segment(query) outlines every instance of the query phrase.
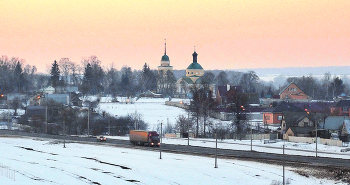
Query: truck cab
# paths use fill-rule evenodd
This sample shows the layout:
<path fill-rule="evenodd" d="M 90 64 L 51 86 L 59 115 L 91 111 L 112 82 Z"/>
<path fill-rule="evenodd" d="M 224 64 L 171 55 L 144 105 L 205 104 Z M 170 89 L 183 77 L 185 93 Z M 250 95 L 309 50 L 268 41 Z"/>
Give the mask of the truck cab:
<path fill-rule="evenodd" d="M 160 145 L 160 141 L 159 134 L 156 132 L 149 132 L 149 145 L 152 146 L 158 146 Z"/>

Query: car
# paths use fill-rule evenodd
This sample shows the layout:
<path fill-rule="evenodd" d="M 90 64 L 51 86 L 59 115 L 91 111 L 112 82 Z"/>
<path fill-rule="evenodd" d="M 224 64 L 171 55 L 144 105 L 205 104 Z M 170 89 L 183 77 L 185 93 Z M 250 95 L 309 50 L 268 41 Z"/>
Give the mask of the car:
<path fill-rule="evenodd" d="M 102 136 L 97 136 L 97 141 L 106 141 L 106 137 L 105 137 L 101 135 Z"/>

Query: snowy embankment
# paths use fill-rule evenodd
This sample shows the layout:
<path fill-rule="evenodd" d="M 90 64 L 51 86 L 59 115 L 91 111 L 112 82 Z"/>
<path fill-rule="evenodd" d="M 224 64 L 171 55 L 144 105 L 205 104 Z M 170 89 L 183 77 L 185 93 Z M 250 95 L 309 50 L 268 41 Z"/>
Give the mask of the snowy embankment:
<path fill-rule="evenodd" d="M 59 185 L 73 184 L 77 185 L 82 184 L 99 184 L 103 185 L 114 184 L 183 184 L 265 184 L 278 184 L 282 182 L 282 166 L 271 165 L 245 161 L 218 159 L 218 168 L 214 168 L 214 158 L 201 157 L 166 153 L 162 153 L 162 159 L 159 159 L 159 152 L 134 149 L 119 148 L 102 145 L 94 145 L 70 143 L 66 144 L 66 148 L 63 148 L 63 144 L 53 140 L 38 140 L 14 138 L 0 138 L 0 149 L 1 173 L 0 180 L 1 184 L 12 185 L 25 185 L 29 184 L 34 185 L 52 184 Z M 287 167 L 285 173 L 287 182 L 298 185 L 325 184 L 335 184 L 336 182 L 328 180 L 302 176 L 292 171 L 294 169 Z"/>

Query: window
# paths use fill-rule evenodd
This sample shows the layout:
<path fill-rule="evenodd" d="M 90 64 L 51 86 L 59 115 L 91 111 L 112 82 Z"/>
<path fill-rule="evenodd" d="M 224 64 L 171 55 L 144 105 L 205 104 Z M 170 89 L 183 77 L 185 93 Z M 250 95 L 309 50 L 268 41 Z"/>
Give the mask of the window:
<path fill-rule="evenodd" d="M 278 116 L 277 118 L 279 122 L 280 121 L 282 120 L 282 116 Z"/>
<path fill-rule="evenodd" d="M 347 112 L 348 111 L 348 107 L 343 107 L 342 110 L 343 112 Z"/>
<path fill-rule="evenodd" d="M 308 122 L 304 122 L 304 127 L 307 127 L 308 126 Z"/>

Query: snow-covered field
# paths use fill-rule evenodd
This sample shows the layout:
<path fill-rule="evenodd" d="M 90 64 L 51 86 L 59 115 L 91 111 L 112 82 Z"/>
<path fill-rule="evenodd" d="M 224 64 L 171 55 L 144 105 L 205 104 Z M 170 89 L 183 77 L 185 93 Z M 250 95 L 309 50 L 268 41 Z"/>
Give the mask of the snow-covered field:
<path fill-rule="evenodd" d="M 94 145 L 71 143 L 66 144 L 66 148 L 60 143 L 53 140 L 40 140 L 13 138 L 0 138 L 0 168 L 1 172 L 0 179 L 0 184 L 13 185 L 37 185 L 46 184 L 63 185 L 72 184 L 76 185 L 83 184 L 99 184 L 103 185 L 114 184 L 185 184 L 248 184 L 278 184 L 282 182 L 282 166 L 271 165 L 237 160 L 230 160 L 218 159 L 218 168 L 214 168 L 215 162 L 214 158 L 210 158 L 166 153 L 162 152 L 162 159 L 159 159 L 159 152 L 149 151 L 144 150 L 110 147 L 103 145 Z M 293 172 L 291 168 L 286 168 L 286 182 L 297 185 L 328 184 L 335 184 L 336 182 L 324 179 L 319 179 L 312 177 L 305 177 Z"/>
<path fill-rule="evenodd" d="M 71 143 L 66 144 L 66 148 L 56 140 L 40 140 L 13 138 L 0 138 L 0 168 L 1 172 L 0 184 L 35 184 L 130 184 L 258 184 L 282 184 L 282 166 L 272 165 L 236 160 L 218 159 L 218 168 L 214 168 L 214 158 L 201 157 L 166 153 L 162 152 L 162 159 L 159 159 L 159 152 L 133 149 L 110 147 L 103 145 L 94 145 Z M 188 115 L 183 109 L 164 105 L 167 99 L 140 99 L 132 104 L 114 103 L 100 103 L 97 111 L 105 111 L 113 115 L 122 116 L 136 112 L 142 115 L 145 122 L 149 124 L 149 129 L 155 130 L 160 122 L 174 124 L 178 115 Z M 315 151 L 315 144 L 309 144 L 281 142 L 266 144 L 257 139 L 253 144 L 253 150 L 274 153 L 282 153 L 282 145 L 286 145 L 286 149 L 293 149 Z M 294 172 L 289 166 L 286 170 L 286 180 L 291 184 L 341 184 L 343 183 L 328 180 L 302 176 Z M 344 153 L 340 152 L 341 147 L 334 147 L 318 144 L 318 151 L 326 152 L 317 155 L 327 157 L 350 158 L 350 152 Z M 218 147 L 242 150 L 250 150 L 250 141 L 219 140 Z M 190 138 L 190 145 L 198 146 L 215 147 L 214 139 L 200 139 Z M 187 140 L 181 139 L 164 138 L 163 143 L 187 145 Z M 285 154 L 314 156 L 314 153 L 302 151 L 285 150 Z M 122 137 L 110 136 L 120 139 L 128 139 L 128 137 Z"/>
<path fill-rule="evenodd" d="M 97 111 L 102 113 L 104 111 L 110 115 L 119 116 L 125 116 L 129 114 L 141 114 L 142 118 L 145 122 L 149 124 L 149 130 L 156 130 L 156 128 L 160 126 L 161 121 L 164 125 L 168 123 L 174 125 L 176 122 L 176 118 L 180 115 L 185 115 L 187 118 L 187 112 L 183 109 L 171 106 L 165 105 L 165 101 L 167 101 L 170 99 L 164 98 L 142 98 L 136 101 L 134 99 L 132 102 L 127 104 L 122 102 L 126 102 L 124 98 L 119 98 L 120 103 L 108 103 L 109 102 L 108 98 L 102 98 L 98 106 Z M 182 99 L 174 99 L 170 100 L 180 102 L 181 101 L 187 101 Z M 108 102 L 104 104 L 103 102 Z"/>

